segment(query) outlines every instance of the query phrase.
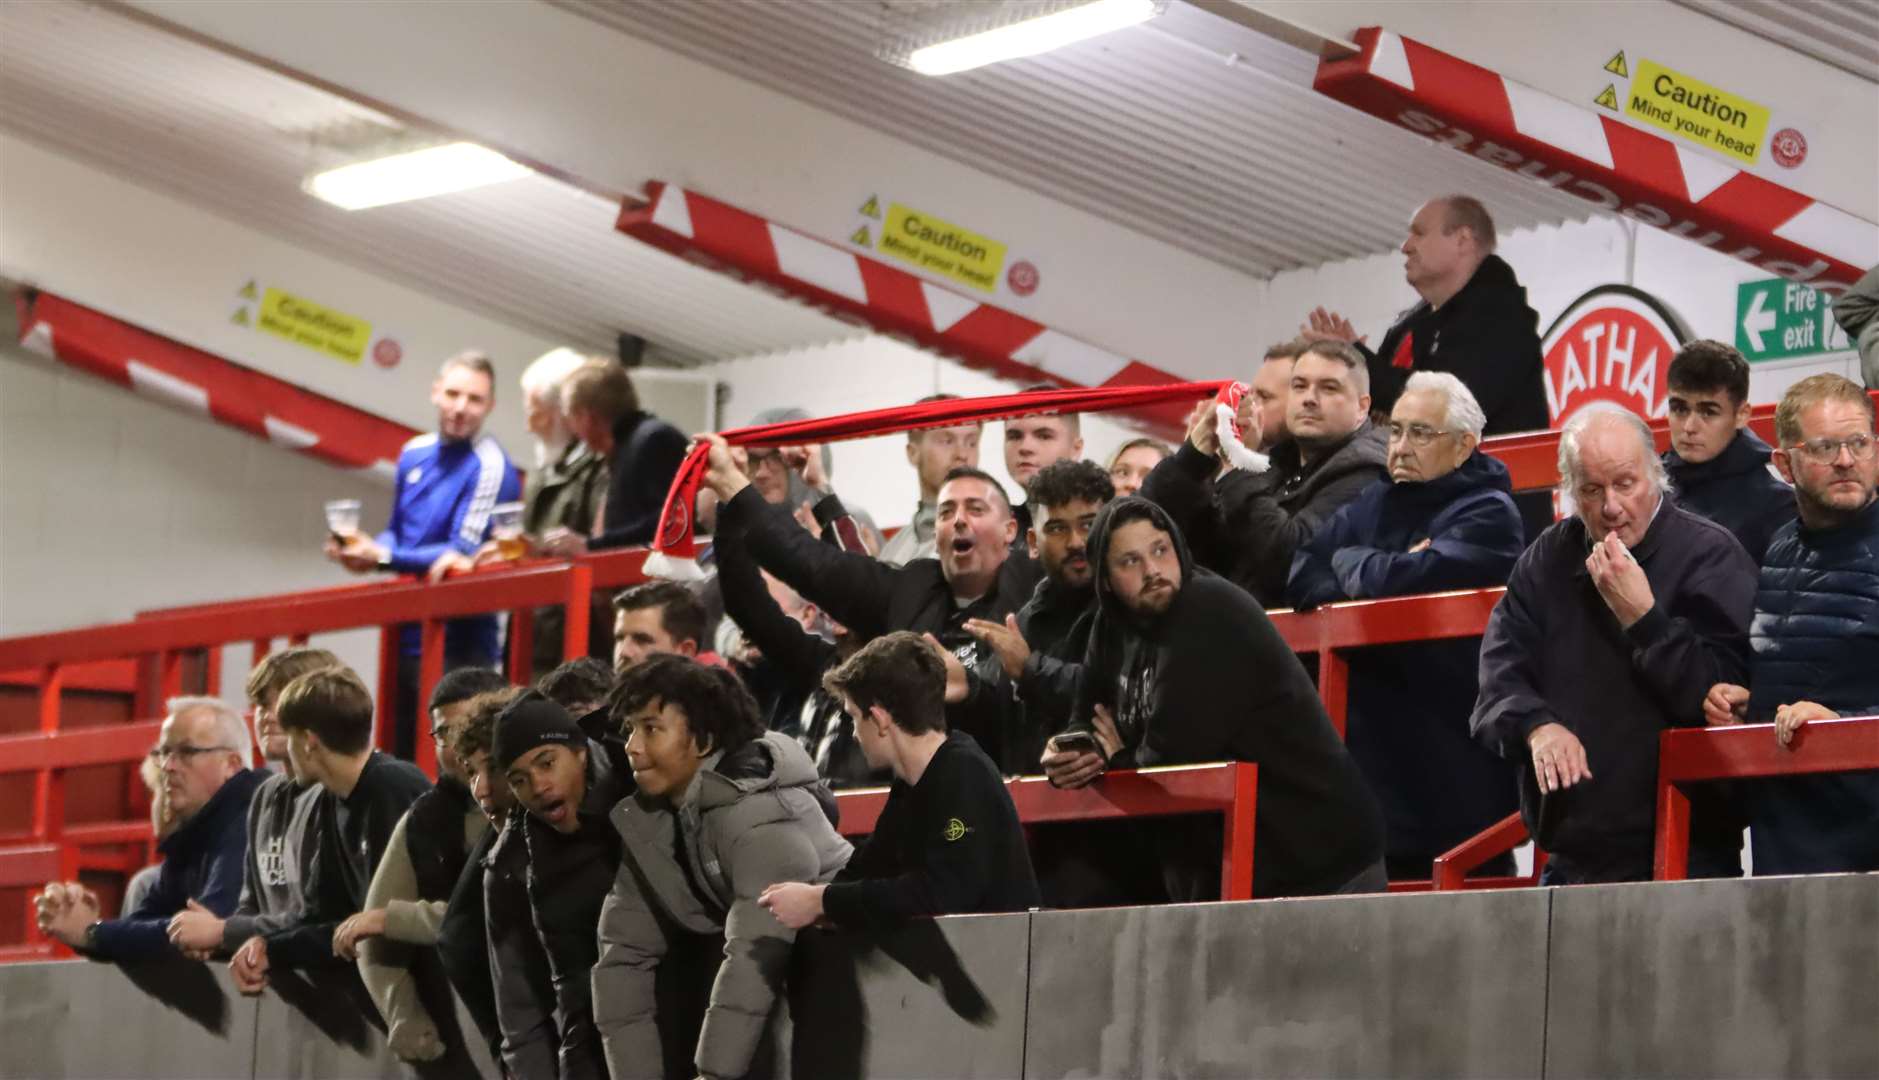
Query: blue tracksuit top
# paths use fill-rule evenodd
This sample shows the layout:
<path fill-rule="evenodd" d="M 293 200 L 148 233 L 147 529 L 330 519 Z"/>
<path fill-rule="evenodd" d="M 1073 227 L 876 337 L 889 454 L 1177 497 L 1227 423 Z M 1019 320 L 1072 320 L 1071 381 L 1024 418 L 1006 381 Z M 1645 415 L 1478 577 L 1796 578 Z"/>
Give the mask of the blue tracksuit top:
<path fill-rule="evenodd" d="M 484 433 L 469 441 L 444 441 L 434 432 L 416 436 L 404 445 L 397 464 L 396 490 L 389 525 L 376 539 L 391 552 L 391 568 L 399 573 L 422 574 L 447 549 L 473 554 L 485 540 L 491 509 L 498 503 L 521 499 L 521 479 L 494 437 Z M 446 653 L 494 658 L 498 652 L 496 619 L 493 615 L 453 620 L 447 632 Z M 411 624 L 401 634 L 401 648 L 406 655 L 416 655 L 420 648 L 420 627 Z"/>

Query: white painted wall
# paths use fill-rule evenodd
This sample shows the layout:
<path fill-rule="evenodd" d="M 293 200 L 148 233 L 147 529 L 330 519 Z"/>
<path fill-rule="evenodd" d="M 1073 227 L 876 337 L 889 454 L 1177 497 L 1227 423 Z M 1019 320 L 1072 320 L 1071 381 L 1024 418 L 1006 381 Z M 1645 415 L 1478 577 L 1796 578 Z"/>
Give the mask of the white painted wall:
<path fill-rule="evenodd" d="M 373 480 L 329 466 L 147 399 L 18 348 L 11 303 L 0 317 L 0 637 L 126 620 L 139 610 L 346 583 L 355 579 L 321 557 L 322 502 L 328 498 L 359 497 L 368 521 L 383 521 L 391 493 Z M 314 643 L 333 649 L 375 686 L 377 633 L 365 631 L 316 637 Z M 238 702 L 250 655 L 245 645 L 224 654 L 224 697 Z"/>
<path fill-rule="evenodd" d="M 932 393 L 946 392 L 968 397 L 1012 392 L 1018 387 L 882 337 L 871 336 L 828 346 L 737 359 L 708 366 L 700 370 L 724 381 L 727 388 L 726 426 L 739 426 L 767 407 L 798 406 L 819 417 L 905 404 Z M 866 508 L 882 528 L 903 525 L 910 519 L 918 499 L 917 480 L 904 455 L 905 435 L 832 443 L 834 486 L 847 505 Z M 1086 457 L 1103 464 L 1115 447 L 1140 433 L 1100 416 L 1085 414 L 1081 420 Z M 987 424 L 982 440 L 980 467 L 995 476 L 1015 498 L 1021 499 L 1004 467 L 1001 424 Z"/>

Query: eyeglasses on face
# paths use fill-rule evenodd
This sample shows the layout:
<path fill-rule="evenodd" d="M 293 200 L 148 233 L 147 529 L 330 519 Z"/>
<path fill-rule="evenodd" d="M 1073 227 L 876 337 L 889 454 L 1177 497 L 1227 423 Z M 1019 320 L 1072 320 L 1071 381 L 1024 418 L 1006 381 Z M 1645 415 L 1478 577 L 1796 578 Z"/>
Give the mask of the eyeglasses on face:
<path fill-rule="evenodd" d="M 1875 451 L 1875 440 L 1871 435 L 1860 434 L 1841 439 L 1817 438 L 1786 448 L 1791 452 L 1819 464 L 1830 464 L 1838 461 L 1842 449 L 1848 451 L 1855 462 L 1865 462 L 1871 460 Z"/>
<path fill-rule="evenodd" d="M 232 751 L 233 747 L 221 746 L 201 747 L 182 745 L 178 746 L 156 747 L 149 751 L 147 755 L 148 759 L 154 763 L 160 764 L 170 757 L 177 757 L 187 763 L 204 754 Z"/>
<path fill-rule="evenodd" d="M 1438 437 L 1451 434 L 1453 432 L 1433 428 L 1423 423 L 1412 423 L 1406 426 L 1392 421 L 1388 426 L 1389 442 L 1394 443 L 1406 440 L 1412 445 L 1418 447 L 1427 447 Z"/>

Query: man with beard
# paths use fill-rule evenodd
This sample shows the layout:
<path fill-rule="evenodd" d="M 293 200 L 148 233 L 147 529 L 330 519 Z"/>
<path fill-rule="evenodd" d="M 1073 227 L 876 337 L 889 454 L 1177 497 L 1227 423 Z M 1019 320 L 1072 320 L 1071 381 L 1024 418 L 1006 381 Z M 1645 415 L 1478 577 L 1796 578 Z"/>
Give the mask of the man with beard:
<path fill-rule="evenodd" d="M 1879 451 L 1875 447 L 1873 403 L 1861 387 L 1838 375 L 1822 374 L 1800 381 L 1785 394 L 1776 412 L 1776 465 L 1793 484 L 1799 519 L 1776 534 L 1762 566 L 1755 605 L 1749 687 L 1724 683 L 1711 688 L 1703 706 L 1709 723 L 1774 722 L 1779 745 L 1790 746 L 1809 721 L 1879 714 Z M 1865 772 L 1758 780 L 1747 788 L 1755 875 L 1879 871 L 1879 773 Z"/>
<path fill-rule="evenodd" d="M 1253 890 L 1261 898 L 1384 890 L 1382 823 L 1376 802 L 1332 726 L 1304 669 L 1257 603 L 1230 583 L 1195 566 L 1169 514 L 1148 500 L 1134 497 L 1112 501 L 1098 517 L 1089 545 L 1099 607 L 1069 729 L 1092 733 L 1099 747 L 1094 751 L 1048 747 L 1040 763 L 1055 786 L 1077 787 L 1098 781 L 1106 769 L 1235 760 L 1259 765 Z M 1153 828 L 1170 900 L 1195 901 L 1218 897 L 1222 827 L 1211 818 L 1206 825 Z"/>
<path fill-rule="evenodd" d="M 995 650 L 1003 670 L 1025 707 L 1023 741 L 1013 751 L 1025 763 L 1037 761 L 1045 737 L 1068 724 L 1095 603 L 1087 544 L 1097 514 L 1113 497 L 1113 484 L 1101 468 L 1089 461 L 1060 461 L 1039 471 L 1030 484 L 1028 503 L 1039 517 L 1028 534 L 1029 550 L 1045 574 L 1022 610 L 999 623 L 981 619 L 968 620 L 965 629 Z"/>
<path fill-rule="evenodd" d="M 993 685 L 998 661 L 993 653 L 964 631 L 968 619 L 979 618 L 1001 623 L 1027 600 L 1040 576 L 1034 561 L 1014 548 L 1017 526 L 1004 492 L 995 479 L 977 470 L 954 469 L 941 485 L 938 513 L 939 559 L 917 559 L 903 567 L 892 567 L 860 554 L 841 551 L 810 536 L 781 508 L 766 504 L 736 463 L 721 437 L 706 435 L 712 445 L 705 481 L 721 498 L 720 535 L 738 537 L 758 564 L 866 641 L 895 629 L 930 634 L 951 659 L 950 725 L 969 732 L 1010 772 L 1026 767 L 1006 754 L 1007 733 L 1019 723 L 1016 703 Z"/>
<path fill-rule="evenodd" d="M 1333 516 L 1296 555 L 1287 592 L 1295 607 L 1308 608 L 1332 602 L 1503 585 L 1525 544 L 1506 466 L 1477 450 L 1483 419 L 1479 405 L 1461 380 L 1445 372 L 1416 372 L 1396 401 L 1389 423 L 1391 484 L 1372 487 Z M 1346 744 L 1383 807 L 1386 829 L 1386 864 L 1391 880 L 1428 879 L 1434 857 L 1505 817 L 1518 806 L 1515 785 L 1505 765 L 1471 738 L 1468 720 L 1476 696 L 1478 636 L 1370 647 L 1350 653 Z M 1488 875 L 1514 872 L 1510 854 L 1484 870 Z"/>
<path fill-rule="evenodd" d="M 1349 320 L 1319 307 L 1299 330 L 1308 340 L 1333 340 L 1356 345 L 1367 359 L 1375 408 L 1387 414 L 1413 371 L 1440 371 L 1457 375 L 1477 397 L 1485 413 L 1485 436 L 1546 429 L 1550 425 L 1537 316 L 1510 265 L 1495 254 L 1497 239 L 1493 219 L 1478 198 L 1450 195 L 1430 200 L 1415 213 L 1400 251 L 1405 255 L 1405 277 L 1421 300 L 1391 326 L 1374 352 L 1366 348 Z M 1538 492 L 1518 497 L 1528 537 L 1535 537 L 1553 521 L 1550 493 Z"/>

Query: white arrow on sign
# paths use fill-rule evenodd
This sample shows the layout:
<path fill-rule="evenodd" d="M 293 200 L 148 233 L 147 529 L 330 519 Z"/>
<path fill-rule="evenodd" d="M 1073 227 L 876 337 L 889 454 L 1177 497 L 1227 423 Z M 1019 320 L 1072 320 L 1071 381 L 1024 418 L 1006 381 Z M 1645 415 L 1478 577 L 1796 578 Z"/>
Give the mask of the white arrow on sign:
<path fill-rule="evenodd" d="M 1777 314 L 1765 308 L 1766 292 L 1756 291 L 1752 295 L 1749 307 L 1742 319 L 1741 326 L 1744 332 L 1752 341 L 1755 352 L 1766 351 L 1761 334 L 1773 330 L 1777 324 Z"/>

